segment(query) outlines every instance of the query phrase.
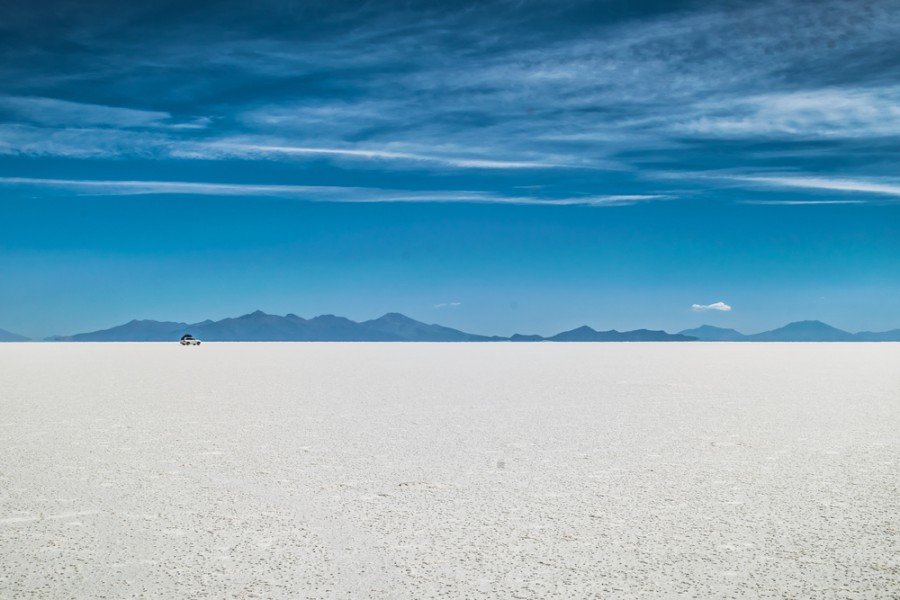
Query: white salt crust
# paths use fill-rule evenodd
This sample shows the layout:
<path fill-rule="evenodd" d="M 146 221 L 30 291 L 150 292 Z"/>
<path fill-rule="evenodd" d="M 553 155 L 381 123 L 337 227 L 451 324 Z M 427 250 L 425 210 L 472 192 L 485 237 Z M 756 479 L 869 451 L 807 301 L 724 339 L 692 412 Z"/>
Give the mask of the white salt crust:
<path fill-rule="evenodd" d="M 455 599 L 836 598 L 876 600 L 900 598 L 900 344 L 476 344 L 210 343 L 188 348 L 173 344 L 0 344 L 0 599 L 122 598 Z"/>

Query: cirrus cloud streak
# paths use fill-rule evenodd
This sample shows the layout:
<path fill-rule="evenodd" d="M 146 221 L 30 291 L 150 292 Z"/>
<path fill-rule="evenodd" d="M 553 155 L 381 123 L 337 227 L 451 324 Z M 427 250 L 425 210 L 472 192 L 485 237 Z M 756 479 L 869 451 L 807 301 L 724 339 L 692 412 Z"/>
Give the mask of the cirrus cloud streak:
<path fill-rule="evenodd" d="M 78 192 L 85 195 L 102 195 L 121 196 L 163 194 L 218 196 L 271 197 L 311 201 L 354 203 L 463 203 L 550 206 L 622 206 L 645 202 L 667 200 L 665 195 L 601 195 L 578 197 L 507 196 L 485 191 L 461 190 L 457 191 L 439 190 L 405 190 L 344 186 L 286 185 L 208 182 L 117 180 L 89 180 L 0 177 L 0 185 L 11 186 L 40 187 Z"/>

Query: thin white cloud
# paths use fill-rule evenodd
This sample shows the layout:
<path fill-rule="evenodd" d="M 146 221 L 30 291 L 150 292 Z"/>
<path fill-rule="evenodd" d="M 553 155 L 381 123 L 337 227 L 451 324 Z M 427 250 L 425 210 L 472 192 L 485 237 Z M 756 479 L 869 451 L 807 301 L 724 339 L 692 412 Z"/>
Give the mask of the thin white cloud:
<path fill-rule="evenodd" d="M 720 181 L 725 187 L 757 187 L 777 189 L 791 189 L 836 192 L 856 195 L 851 198 L 834 198 L 820 199 L 812 198 L 760 200 L 741 200 L 741 204 L 785 204 L 865 204 L 873 201 L 870 195 L 893 196 L 900 196 L 900 185 L 896 178 L 862 179 L 834 178 L 797 174 L 769 174 L 755 175 L 732 171 L 687 172 L 655 172 L 649 175 L 657 179 L 709 181 Z"/>
<path fill-rule="evenodd" d="M 526 169 L 549 168 L 572 168 L 576 165 L 571 165 L 543 162 L 521 161 L 513 161 L 472 159 L 436 158 L 437 162 L 442 162 L 449 165 L 464 168 L 487 169 Z"/>
<path fill-rule="evenodd" d="M 164 146 L 166 140 L 154 133 L 95 128 L 51 128 L 20 124 L 0 124 L 0 154 L 32 156 L 56 156 L 70 158 L 104 158 L 139 153 L 145 155 L 154 154 Z"/>
<path fill-rule="evenodd" d="M 198 182 L 147 181 L 129 180 L 79 180 L 2 177 L 0 181 L 1 185 L 13 185 L 36 186 L 72 190 L 101 195 L 185 194 L 190 195 L 254 195 L 277 196 L 298 196 L 305 193 L 332 190 L 354 190 L 359 188 L 334 188 L 319 186 L 237 184 Z"/>
<path fill-rule="evenodd" d="M 176 123 L 169 125 L 170 129 L 181 130 L 200 130 L 208 128 L 213 123 L 213 119 L 206 117 L 199 117 L 194 119 Z"/>
<path fill-rule="evenodd" d="M 168 112 L 139 110 L 101 105 L 74 102 L 50 98 L 5 96 L 0 99 L 0 108 L 11 113 L 15 117 L 43 125 L 57 125 L 73 127 L 107 126 L 124 127 L 145 127 L 158 125 L 172 117 Z"/>
<path fill-rule="evenodd" d="M 455 308 L 459 307 L 463 303 L 459 302 L 449 302 L 445 303 L 439 303 L 434 305 L 434 308 L 438 309 L 445 308 Z"/>
<path fill-rule="evenodd" d="M 716 311 L 727 312 L 732 310 L 731 306 L 723 302 L 716 302 L 708 305 L 694 304 L 690 307 L 694 311 L 700 312 L 711 311 Z"/>
<path fill-rule="evenodd" d="M 761 205 L 775 205 L 796 206 L 811 205 L 809 206 L 824 205 L 841 205 L 864 204 L 868 204 L 868 202 L 861 200 L 748 200 L 739 202 L 742 204 Z"/>
<path fill-rule="evenodd" d="M 211 156 L 229 156 L 243 158 L 256 158 L 262 156 L 282 155 L 303 156 L 317 155 L 382 160 L 400 160 L 438 163 L 446 166 L 481 169 L 536 169 L 572 167 L 571 165 L 537 161 L 495 160 L 455 157 L 374 149 L 336 148 L 253 144 L 226 142 L 213 142 L 208 144 L 198 145 L 189 151 L 192 157 L 208 152 Z"/>
<path fill-rule="evenodd" d="M 865 138 L 890 136 L 900 134 L 900 85 L 871 89 L 819 89 L 796 92 L 763 94 L 740 99 L 730 99 L 696 103 L 691 109 L 687 119 L 678 119 L 669 126 L 674 132 L 705 137 L 743 138 L 776 136 L 782 138 Z"/>
<path fill-rule="evenodd" d="M 201 118 L 184 121 L 176 121 L 168 111 L 152 111 L 105 105 L 75 102 L 53 98 L 20 96 L 2 96 L 0 100 L 0 110 L 7 113 L 17 120 L 45 126 L 73 128 L 109 127 L 126 129 L 141 128 L 203 129 L 210 124 L 209 118 Z"/>
<path fill-rule="evenodd" d="M 900 184 L 866 180 L 815 177 L 805 176 L 726 176 L 727 179 L 761 184 L 774 187 L 785 187 L 846 192 L 869 193 L 896 196 L 900 196 Z"/>
<path fill-rule="evenodd" d="M 252 196 L 273 197 L 324 202 L 365 203 L 470 203 L 549 206 L 623 206 L 643 202 L 666 199 L 666 196 L 643 195 L 619 195 L 560 198 L 548 198 L 508 196 L 482 191 L 438 191 L 426 190 L 416 191 L 358 187 L 261 184 L 245 184 L 202 182 L 116 180 L 85 180 L 0 177 L 0 185 L 17 186 L 34 186 L 71 191 L 92 195 L 135 195 L 166 194 L 228 196 Z"/>
<path fill-rule="evenodd" d="M 326 156 L 367 160 L 398 161 L 410 161 L 459 168 L 484 169 L 538 169 L 573 168 L 577 165 L 525 160 L 492 160 L 476 158 L 466 158 L 376 149 L 326 148 L 295 146 L 275 146 L 221 142 L 200 143 L 175 139 L 156 129 L 152 131 L 101 127 L 50 127 L 21 124 L 0 124 L 0 154 L 35 156 L 58 156 L 70 158 L 105 158 L 133 156 L 152 158 L 174 158 L 200 160 L 243 159 L 251 160 L 287 156 Z M 206 128 L 211 121 L 206 118 L 166 126 L 171 130 L 194 130 Z M 594 168 L 579 164 L 577 168 Z"/>
<path fill-rule="evenodd" d="M 656 194 L 636 195 L 618 195 L 596 196 L 580 198 L 576 197 L 556 200 L 552 203 L 563 205 L 579 205 L 602 206 L 629 205 L 643 202 L 669 200 L 675 197 L 670 195 Z M 539 201 L 533 203 L 543 203 Z"/>

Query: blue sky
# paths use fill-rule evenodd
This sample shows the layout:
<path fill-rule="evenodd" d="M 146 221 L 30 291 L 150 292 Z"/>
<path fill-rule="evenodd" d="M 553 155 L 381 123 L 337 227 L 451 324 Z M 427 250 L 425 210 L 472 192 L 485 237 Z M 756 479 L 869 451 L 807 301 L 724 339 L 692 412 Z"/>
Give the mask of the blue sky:
<path fill-rule="evenodd" d="M 137 317 L 189 321 L 238 315 L 257 309 L 308 316 L 330 312 L 364 320 L 391 311 L 480 333 L 552 333 L 586 323 L 600 329 L 663 328 L 671 331 L 707 323 L 753 332 L 813 317 L 850 330 L 900 328 L 900 83 L 900 5 L 892 1 L 756 2 L 235 2 L 39 1 L 6 4 L 0 31 L 0 328 L 35 337 L 108 327 Z"/>

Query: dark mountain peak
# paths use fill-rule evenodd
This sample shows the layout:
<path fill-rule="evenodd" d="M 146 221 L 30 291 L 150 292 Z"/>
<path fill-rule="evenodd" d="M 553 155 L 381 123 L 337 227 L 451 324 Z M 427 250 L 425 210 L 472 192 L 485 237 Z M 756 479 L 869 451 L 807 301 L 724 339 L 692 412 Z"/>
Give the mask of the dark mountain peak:
<path fill-rule="evenodd" d="M 695 341 L 696 337 L 674 334 L 669 334 L 663 331 L 649 330 L 645 329 L 621 332 L 614 330 L 599 332 L 587 326 L 583 326 L 578 328 L 558 334 L 547 339 L 551 341 L 566 342 L 626 342 Z"/>
<path fill-rule="evenodd" d="M 740 333 L 736 330 L 731 328 L 724 328 L 716 326 L 706 324 L 699 327 L 692 329 L 686 330 L 684 331 L 699 332 L 723 332 Z"/>
<path fill-rule="evenodd" d="M 694 337 L 702 341 L 745 341 L 747 336 L 734 329 L 724 328 L 708 325 L 703 325 L 693 329 L 687 329 L 680 332 L 681 335 Z"/>
<path fill-rule="evenodd" d="M 375 319 L 363 322 L 364 325 L 379 327 L 391 326 L 394 327 L 403 327 L 426 326 L 426 324 L 411 318 L 401 313 L 393 312 L 389 312 Z"/>
<path fill-rule="evenodd" d="M 167 323 L 167 322 L 150 319 L 132 319 L 132 320 L 119 327 L 134 326 L 142 326 L 151 325 L 162 323 Z"/>
<path fill-rule="evenodd" d="M 584 325 L 563 333 L 589 333 L 587 332 L 594 333 L 598 333 L 598 331 L 586 325 Z"/>
<path fill-rule="evenodd" d="M 407 322 L 419 322 L 401 313 L 395 312 L 389 312 L 374 320 L 375 321 Z"/>
<path fill-rule="evenodd" d="M 310 319 L 311 322 L 322 323 L 334 322 L 343 323 L 351 323 L 356 324 L 356 322 L 349 319 L 345 317 L 338 316 L 333 314 L 323 314 Z"/>
<path fill-rule="evenodd" d="M 553 341 L 597 341 L 602 338 L 601 334 L 592 328 L 586 325 L 584 325 L 574 329 L 562 332 L 547 339 Z"/>
<path fill-rule="evenodd" d="M 612 332 L 622 336 L 623 341 L 696 341 L 698 337 L 681 334 L 669 334 L 662 330 L 639 329 L 626 332 Z"/>
<path fill-rule="evenodd" d="M 751 336 L 749 338 L 758 341 L 791 341 L 806 342 L 829 341 L 852 341 L 856 339 L 854 335 L 817 320 L 804 320 L 790 323 L 780 328 Z"/>
<path fill-rule="evenodd" d="M 613 329 L 608 331 L 597 333 L 598 341 L 627 342 L 645 342 L 694 341 L 698 338 L 679 334 L 670 334 L 662 330 L 639 329 L 621 332 Z"/>
<path fill-rule="evenodd" d="M 513 334 L 509 339 L 509 341 L 518 342 L 531 342 L 544 341 L 545 337 L 535 334 Z"/>
<path fill-rule="evenodd" d="M 800 321 L 792 322 L 780 328 L 782 330 L 796 329 L 809 330 L 836 331 L 842 331 L 834 327 L 819 320 L 802 320 Z"/>
<path fill-rule="evenodd" d="M 412 341 L 487 341 L 492 338 L 467 333 L 451 328 L 435 324 L 428 324 L 418 321 L 400 313 L 392 312 L 375 319 L 361 323 L 361 325 L 371 331 L 401 340 Z"/>
<path fill-rule="evenodd" d="M 263 317 L 274 316 L 275 315 L 270 315 L 266 313 L 261 310 L 256 310 L 256 311 L 241 316 L 240 319 L 259 318 Z"/>

